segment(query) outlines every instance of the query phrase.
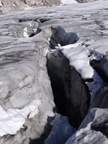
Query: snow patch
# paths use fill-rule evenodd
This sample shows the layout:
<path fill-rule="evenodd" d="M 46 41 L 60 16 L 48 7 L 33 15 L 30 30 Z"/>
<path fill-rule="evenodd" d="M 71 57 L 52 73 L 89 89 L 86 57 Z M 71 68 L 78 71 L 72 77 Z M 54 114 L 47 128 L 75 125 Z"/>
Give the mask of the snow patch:
<path fill-rule="evenodd" d="M 74 4 L 79 3 L 75 0 L 61 0 L 62 5 L 63 4 L 67 4 L 65 5 L 70 4 Z"/>
<path fill-rule="evenodd" d="M 97 60 L 98 60 L 103 57 L 102 56 L 101 54 L 96 53 L 96 51 L 91 50 L 87 48 L 84 44 L 85 42 L 86 44 L 86 40 L 84 43 L 84 39 L 81 44 L 81 40 L 80 42 L 76 42 L 75 44 L 71 44 L 64 46 L 59 46 L 59 47 L 61 51 L 64 55 L 69 61 L 71 66 L 73 66 L 76 70 L 81 76 L 85 81 L 86 79 L 86 83 L 90 91 L 91 96 L 93 96 L 96 91 L 104 85 L 104 82 L 103 81 L 97 73 L 90 65 L 90 60 L 96 59 Z M 89 79 L 93 80 L 92 82 L 88 82 L 87 80 Z M 91 100 L 92 102 L 92 97 Z"/>
<path fill-rule="evenodd" d="M 2 7 L 2 2 L 0 0 L 0 7 Z"/>
<path fill-rule="evenodd" d="M 29 10 L 34 8 L 32 7 L 28 7 L 30 6 L 26 7 L 25 6 L 24 10 Z"/>
<path fill-rule="evenodd" d="M 0 108 L 0 137 L 4 136 L 5 135 L 9 134 L 13 135 L 17 133 L 18 130 L 20 130 L 20 128 L 23 128 L 23 124 L 24 124 L 27 117 L 30 118 L 34 117 L 37 113 L 38 115 L 38 108 L 41 103 L 41 101 L 40 100 L 36 100 L 30 103 L 30 104 L 26 106 L 22 109 L 8 109 L 6 112 L 2 107 L 1 105 Z"/>
<path fill-rule="evenodd" d="M 23 30 L 23 35 L 26 39 L 27 38 L 29 37 L 28 32 L 28 30 L 26 26 Z"/>

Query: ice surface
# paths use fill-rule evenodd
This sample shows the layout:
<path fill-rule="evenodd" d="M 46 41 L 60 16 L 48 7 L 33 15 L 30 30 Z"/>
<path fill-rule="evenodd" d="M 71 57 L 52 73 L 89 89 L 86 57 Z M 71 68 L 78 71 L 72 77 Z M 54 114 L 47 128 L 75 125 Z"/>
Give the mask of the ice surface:
<path fill-rule="evenodd" d="M 8 109 L 6 112 L 0 105 L 0 137 L 1 137 L 5 135 L 9 134 L 13 135 L 16 134 L 17 131 L 21 129 L 19 128 L 23 128 L 23 124 L 24 124 L 27 117 L 31 118 L 35 116 L 34 115 L 38 114 L 38 108 L 41 103 L 41 101 L 40 100 L 36 100 L 30 103 L 30 104 L 26 106 L 22 109 Z"/>
<path fill-rule="evenodd" d="M 23 35 L 26 39 L 27 38 L 29 37 L 27 28 L 26 26 L 23 30 Z"/>

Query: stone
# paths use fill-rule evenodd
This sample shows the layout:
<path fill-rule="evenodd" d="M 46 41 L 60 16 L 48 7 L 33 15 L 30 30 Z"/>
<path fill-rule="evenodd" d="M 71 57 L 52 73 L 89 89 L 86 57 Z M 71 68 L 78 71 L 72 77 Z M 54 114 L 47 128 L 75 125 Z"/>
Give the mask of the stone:
<path fill-rule="evenodd" d="M 61 1 L 59 0 L 16 0 L 18 1 L 14 0 L 1 0 L 0 3 L 0 7 L 1 13 L 7 13 L 8 12 L 21 10 L 28 9 L 32 9 L 34 7 L 47 6 L 60 5 Z"/>
<path fill-rule="evenodd" d="M 67 141 L 69 137 L 75 133 L 76 129 L 71 126 L 68 121 L 68 118 L 66 116 L 62 116 L 59 114 L 57 114 L 55 118 L 51 123 L 51 124 L 53 127 L 51 132 L 47 139 L 45 140 L 44 144 L 52 144 L 50 143 L 55 144 L 59 144 L 57 143 L 63 144 Z"/>
<path fill-rule="evenodd" d="M 32 6 L 36 4 L 36 1 L 34 0 L 25 0 L 26 4 L 27 4 Z"/>

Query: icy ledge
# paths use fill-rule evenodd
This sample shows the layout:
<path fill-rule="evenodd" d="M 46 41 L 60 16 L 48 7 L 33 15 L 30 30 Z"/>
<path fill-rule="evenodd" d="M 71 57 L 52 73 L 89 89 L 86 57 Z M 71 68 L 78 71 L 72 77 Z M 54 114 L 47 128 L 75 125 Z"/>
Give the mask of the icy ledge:
<path fill-rule="evenodd" d="M 26 106 L 22 109 L 8 109 L 6 112 L 0 105 L 0 137 L 4 136 L 5 135 L 9 134 L 13 135 L 16 134 L 19 129 L 20 131 L 20 128 L 23 128 L 23 124 L 24 124 L 27 117 L 31 118 L 35 116 L 37 113 L 38 115 L 38 108 L 41 103 L 41 101 L 40 100 L 36 100 L 30 103 L 30 104 Z"/>
<path fill-rule="evenodd" d="M 75 44 L 71 44 L 63 46 L 59 46 L 59 48 L 64 55 L 69 61 L 71 66 L 73 66 L 76 70 L 81 76 L 85 81 L 85 82 L 87 85 L 90 91 L 91 96 L 93 96 L 97 90 L 99 90 L 104 84 L 103 80 L 101 78 L 97 73 L 90 65 L 90 60 L 96 59 L 97 60 L 101 59 L 103 56 L 104 55 L 100 54 L 93 50 L 88 49 L 85 45 L 89 42 L 86 42 L 89 40 L 79 39 Z M 90 42 L 91 43 L 92 43 L 92 39 Z M 90 82 L 88 81 L 91 80 Z M 92 97 L 91 100 L 92 102 Z"/>

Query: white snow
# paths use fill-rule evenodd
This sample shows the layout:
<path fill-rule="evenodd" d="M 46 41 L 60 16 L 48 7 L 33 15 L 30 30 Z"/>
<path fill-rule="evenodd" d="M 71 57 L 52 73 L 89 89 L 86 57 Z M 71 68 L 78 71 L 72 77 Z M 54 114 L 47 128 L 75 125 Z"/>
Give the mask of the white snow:
<path fill-rule="evenodd" d="M 0 137 L 4 136 L 5 135 L 9 134 L 13 135 L 17 133 L 18 130 L 20 130 L 20 128 L 23 128 L 23 124 L 24 124 L 27 117 L 31 118 L 35 116 L 34 115 L 38 114 L 38 108 L 41 103 L 41 101 L 40 100 L 36 100 L 30 103 L 30 104 L 26 106 L 22 109 L 8 109 L 6 112 L 2 107 L 1 105 L 0 108 Z"/>
<path fill-rule="evenodd" d="M 0 0 L 0 8 L 2 6 L 2 2 Z"/>
<path fill-rule="evenodd" d="M 102 57 L 103 56 L 96 53 L 96 52 L 92 50 L 92 54 L 91 55 L 91 50 L 90 50 L 86 47 L 83 45 L 81 45 L 81 40 L 80 43 L 78 42 L 74 44 L 70 44 L 65 46 L 61 46 L 59 47 L 66 58 L 70 61 L 70 65 L 74 67 L 84 80 L 86 80 L 86 83 L 90 91 L 91 96 L 93 96 L 96 91 L 104 85 L 104 82 L 103 81 L 93 68 L 90 65 L 90 60 L 95 59 L 100 60 L 98 59 Z M 93 82 L 87 82 L 87 79 L 93 79 Z M 83 39 L 82 44 L 84 44 L 84 40 Z M 91 100 L 92 102 L 92 97 Z"/>
<path fill-rule="evenodd" d="M 61 0 L 62 5 L 63 4 L 67 4 L 65 5 L 69 4 L 72 4 L 79 3 L 75 0 Z"/>
<path fill-rule="evenodd" d="M 29 37 L 28 32 L 28 30 L 26 26 L 23 30 L 23 35 L 26 39 L 27 38 Z"/>
<path fill-rule="evenodd" d="M 80 46 L 87 41 L 85 40 L 87 39 L 81 38 L 79 38 L 77 42 L 73 44 L 69 44 L 61 47 L 61 45 L 59 43 L 58 46 L 54 47 L 57 49 L 59 48 L 60 49 L 67 49 L 74 48 Z"/>
<path fill-rule="evenodd" d="M 25 8 L 24 9 L 24 10 L 28 10 L 33 9 L 33 7 L 29 7 L 29 6 Z"/>

